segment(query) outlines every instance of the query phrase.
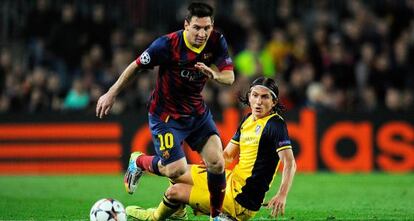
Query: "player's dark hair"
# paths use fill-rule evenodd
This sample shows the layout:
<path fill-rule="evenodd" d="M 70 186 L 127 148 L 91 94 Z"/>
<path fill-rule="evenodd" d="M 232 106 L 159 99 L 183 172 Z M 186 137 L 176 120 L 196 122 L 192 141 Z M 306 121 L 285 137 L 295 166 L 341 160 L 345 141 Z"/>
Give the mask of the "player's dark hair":
<path fill-rule="evenodd" d="M 260 77 L 256 79 L 250 84 L 249 90 L 244 96 L 240 96 L 239 99 L 242 103 L 248 106 L 250 106 L 249 100 L 249 96 L 251 91 L 251 88 L 257 85 L 265 86 L 266 87 L 273 92 L 271 95 L 274 101 L 278 103 L 272 108 L 272 112 L 280 114 L 286 111 L 286 110 L 285 106 L 281 103 L 278 96 L 279 96 L 279 91 L 278 87 L 276 83 L 273 79 L 264 77 Z"/>
<path fill-rule="evenodd" d="M 201 2 L 192 2 L 188 7 L 188 11 L 185 19 L 189 22 L 190 22 L 192 17 L 197 17 L 201 18 L 206 17 L 210 17 L 213 22 L 213 17 L 214 9 L 209 5 L 205 3 Z"/>

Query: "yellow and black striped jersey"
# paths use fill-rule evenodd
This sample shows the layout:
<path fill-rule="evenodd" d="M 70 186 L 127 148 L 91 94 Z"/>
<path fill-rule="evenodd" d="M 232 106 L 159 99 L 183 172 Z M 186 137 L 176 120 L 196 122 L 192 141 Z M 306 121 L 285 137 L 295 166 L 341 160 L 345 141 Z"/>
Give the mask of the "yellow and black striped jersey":
<path fill-rule="evenodd" d="M 240 149 L 239 162 L 233 170 L 233 174 L 241 185 L 241 192 L 237 194 L 236 201 L 241 205 L 249 210 L 258 211 L 264 199 L 266 193 L 269 189 L 277 170 L 279 163 L 279 157 L 277 152 L 287 149 L 291 149 L 291 142 L 288 135 L 286 124 L 283 119 L 277 114 L 273 114 L 255 121 L 251 115 L 247 115 L 242 121 L 237 131 L 230 142 L 239 145 Z"/>

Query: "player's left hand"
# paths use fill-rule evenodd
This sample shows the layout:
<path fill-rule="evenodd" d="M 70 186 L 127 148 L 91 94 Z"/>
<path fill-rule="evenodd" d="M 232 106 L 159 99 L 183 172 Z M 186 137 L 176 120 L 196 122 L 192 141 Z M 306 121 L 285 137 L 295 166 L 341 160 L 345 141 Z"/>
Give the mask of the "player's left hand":
<path fill-rule="evenodd" d="M 211 79 L 216 79 L 217 77 L 217 76 L 216 72 L 209 67 L 203 63 L 201 62 L 197 62 L 194 66 L 196 69 L 200 71 Z"/>
<path fill-rule="evenodd" d="M 272 198 L 268 203 L 268 204 L 267 208 L 271 209 L 271 215 L 275 217 L 279 216 L 277 215 L 282 215 L 283 217 L 285 210 L 286 200 L 286 196 L 280 195 L 278 194 Z"/>

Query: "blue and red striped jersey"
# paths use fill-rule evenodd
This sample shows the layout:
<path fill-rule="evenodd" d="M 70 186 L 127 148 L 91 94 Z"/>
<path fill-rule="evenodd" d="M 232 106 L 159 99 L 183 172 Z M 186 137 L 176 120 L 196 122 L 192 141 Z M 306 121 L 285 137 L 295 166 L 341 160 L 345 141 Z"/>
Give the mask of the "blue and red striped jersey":
<path fill-rule="evenodd" d="M 149 113 L 158 115 L 162 117 L 170 116 L 176 119 L 182 116 L 197 115 L 203 114 L 206 110 L 206 105 L 202 97 L 201 93 L 208 79 L 208 77 L 194 68 L 194 65 L 198 62 L 204 62 L 207 66 L 214 65 L 220 70 L 233 70 L 233 62 L 229 55 L 227 43 L 223 35 L 217 31 L 213 30 L 205 46 L 201 52 L 197 53 L 186 46 L 184 36 L 184 31 L 180 30 L 160 37 L 153 42 L 136 60 L 139 67 L 145 69 L 150 69 L 156 66 L 160 66 L 155 88 L 152 93 L 149 102 Z"/>

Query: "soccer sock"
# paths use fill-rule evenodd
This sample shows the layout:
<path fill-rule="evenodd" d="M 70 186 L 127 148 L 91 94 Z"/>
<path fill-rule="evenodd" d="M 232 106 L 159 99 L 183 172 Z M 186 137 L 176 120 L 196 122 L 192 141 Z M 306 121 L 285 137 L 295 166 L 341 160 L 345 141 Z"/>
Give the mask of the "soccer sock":
<path fill-rule="evenodd" d="M 168 179 L 169 181 L 169 185 L 170 187 L 175 184 L 177 183 L 172 180 L 172 179 Z"/>
<path fill-rule="evenodd" d="M 164 195 L 163 199 L 155 211 L 153 215 L 155 220 L 164 220 L 168 218 L 179 209 L 181 204 L 168 199 L 165 195 Z"/>
<path fill-rule="evenodd" d="M 153 156 L 143 155 L 141 156 L 139 156 L 136 161 L 137 166 L 138 166 L 144 170 L 158 175 L 161 175 L 158 169 L 158 161 L 161 159 L 157 156 Z"/>
<path fill-rule="evenodd" d="M 226 182 L 225 176 L 225 172 L 224 172 L 220 174 L 214 174 L 208 171 L 207 170 L 207 175 L 208 187 L 210 194 L 210 215 L 211 217 L 215 217 L 219 215 L 221 211 L 225 194 Z"/>

